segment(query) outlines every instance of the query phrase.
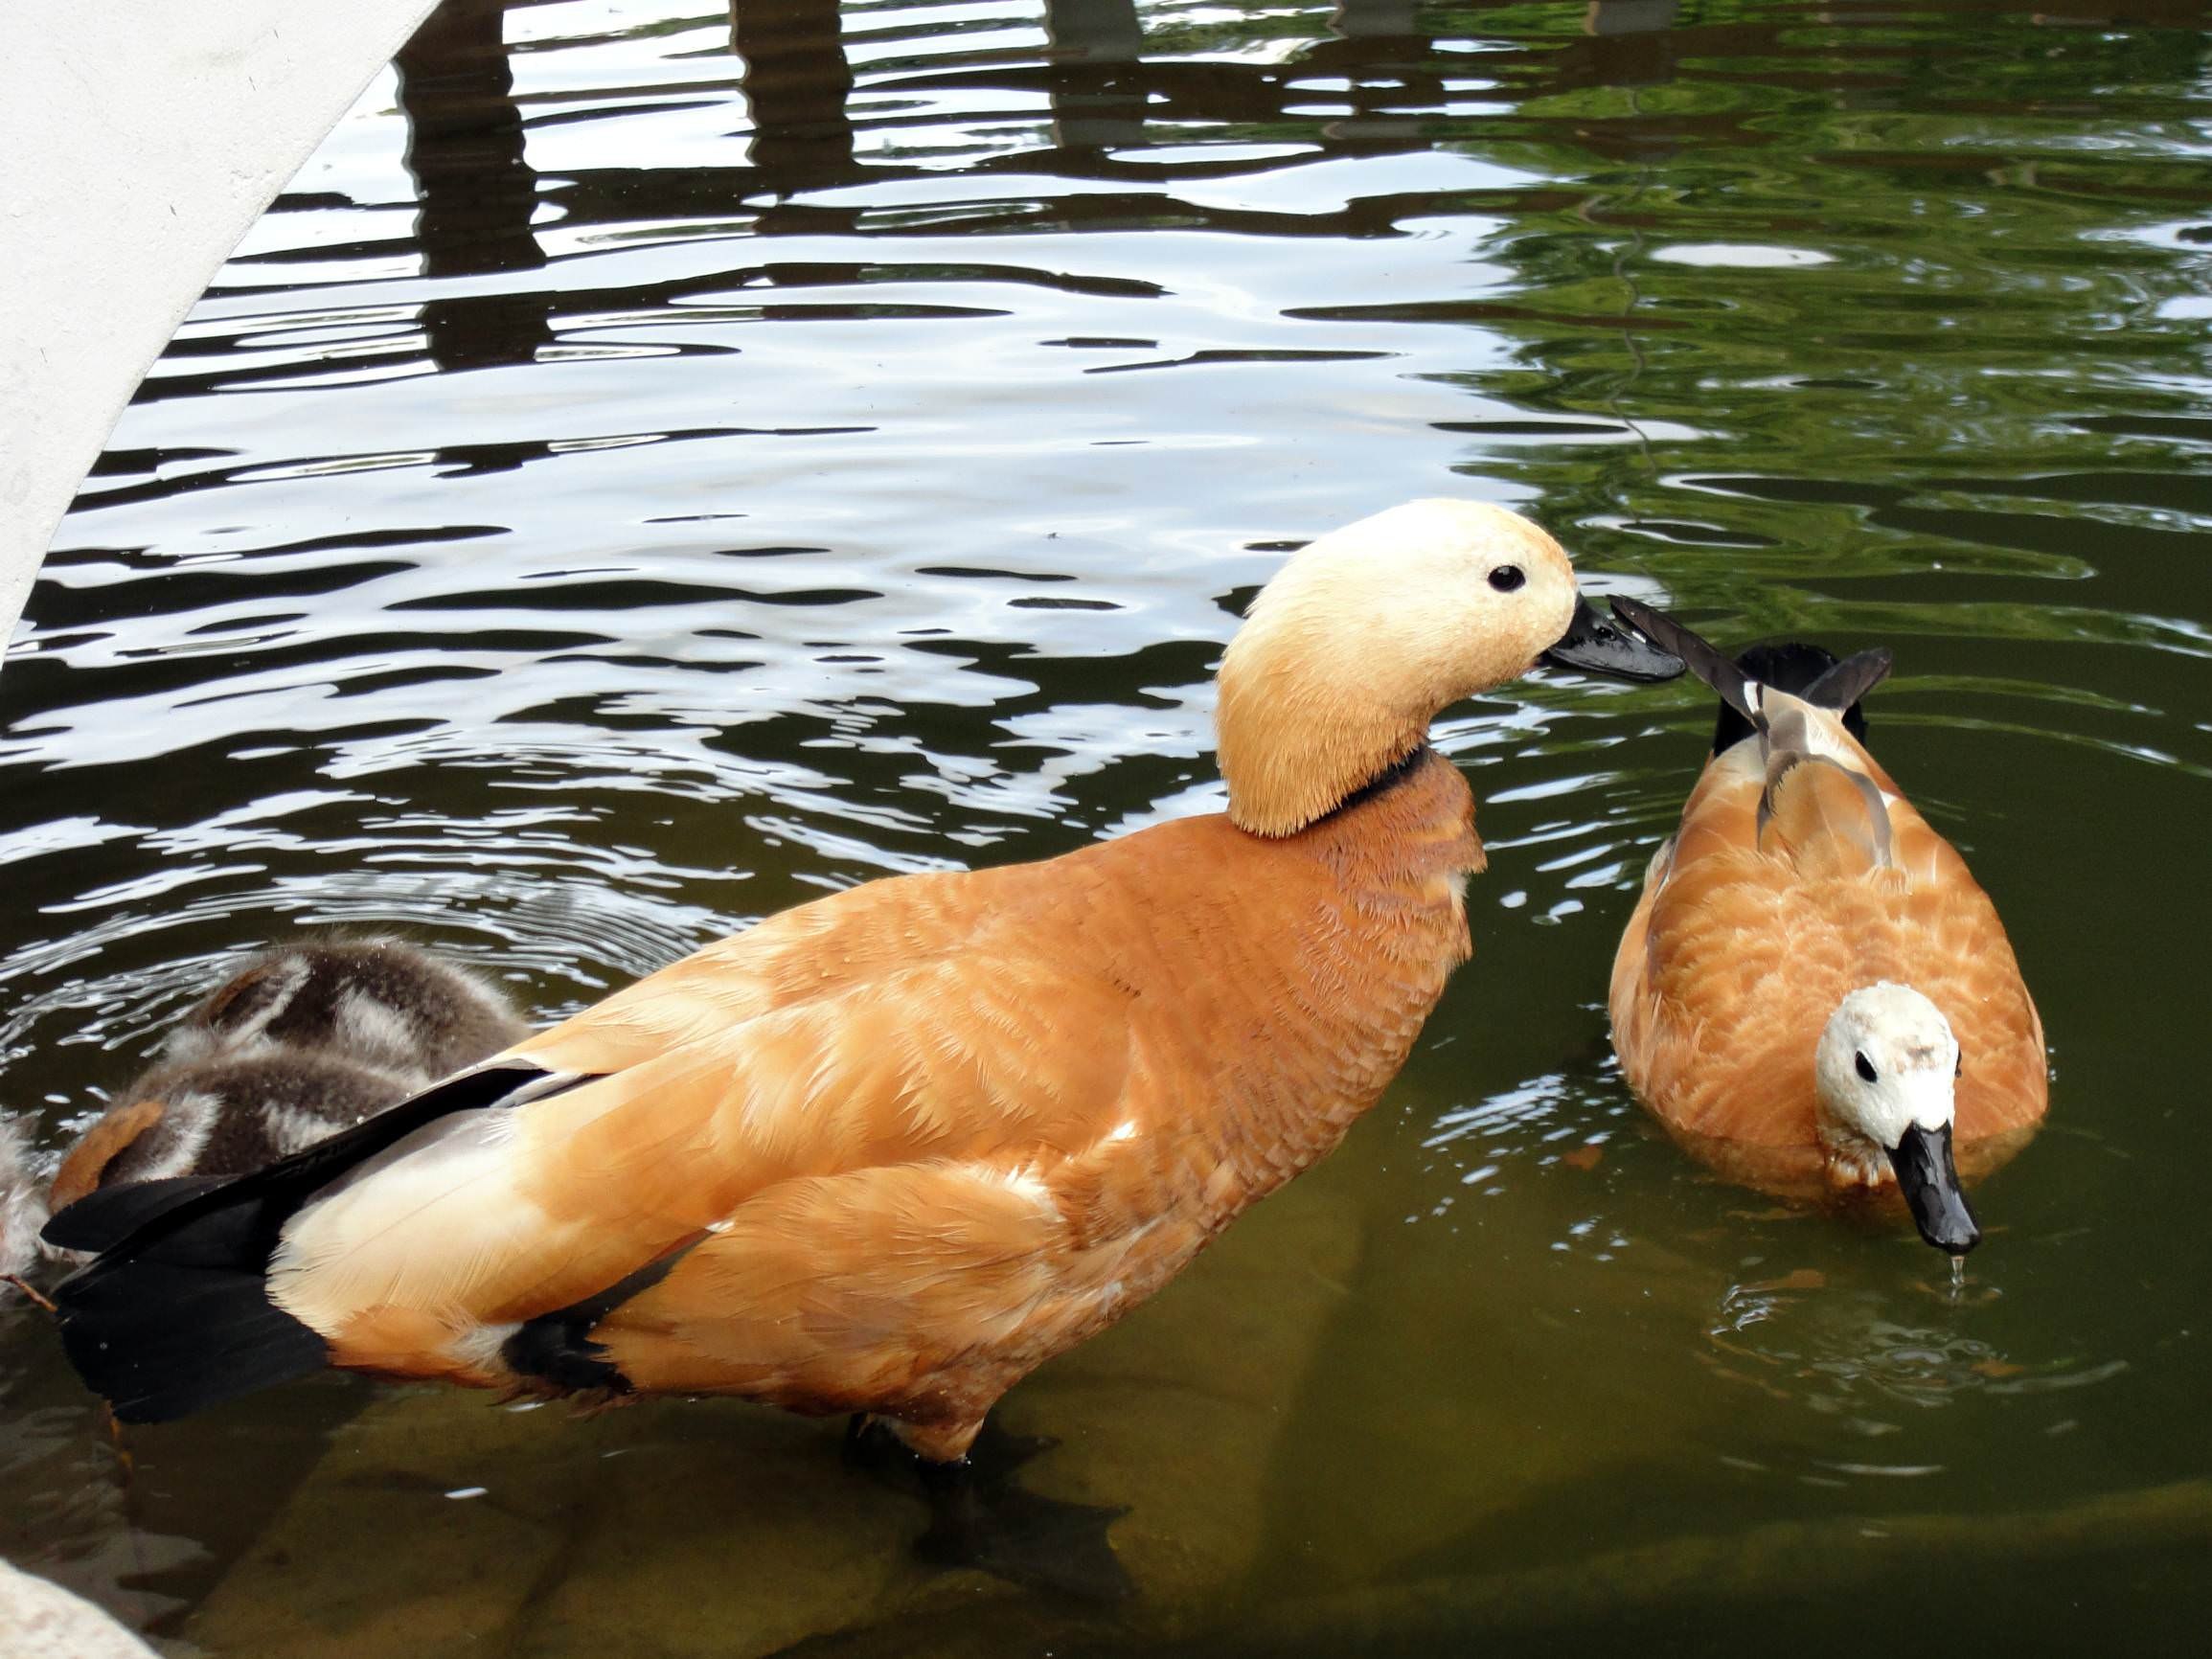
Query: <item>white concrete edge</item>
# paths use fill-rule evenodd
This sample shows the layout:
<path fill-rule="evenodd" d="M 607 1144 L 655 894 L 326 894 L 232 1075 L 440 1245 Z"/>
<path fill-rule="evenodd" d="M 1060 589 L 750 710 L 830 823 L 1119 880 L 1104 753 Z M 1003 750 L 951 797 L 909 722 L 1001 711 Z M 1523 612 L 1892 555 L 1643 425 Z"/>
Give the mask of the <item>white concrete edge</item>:
<path fill-rule="evenodd" d="M 0 5 L 0 642 L 10 638 L 57 529 L 126 404 L 186 314 L 240 239 L 428 12 L 434 0 L 350 0 L 344 5 L 301 5 L 298 0 L 227 0 L 216 7 L 167 0 L 99 0 L 99 4 Z"/>
<path fill-rule="evenodd" d="M 159 1659 L 154 1650 L 96 1604 L 55 1583 L 17 1569 L 0 1559 L 0 1654 L 7 1659 Z"/>

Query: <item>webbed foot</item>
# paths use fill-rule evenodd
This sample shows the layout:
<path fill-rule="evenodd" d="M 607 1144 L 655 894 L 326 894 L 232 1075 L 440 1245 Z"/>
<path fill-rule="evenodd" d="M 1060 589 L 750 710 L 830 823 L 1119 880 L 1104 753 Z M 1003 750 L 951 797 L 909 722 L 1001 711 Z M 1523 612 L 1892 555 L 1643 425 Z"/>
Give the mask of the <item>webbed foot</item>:
<path fill-rule="evenodd" d="M 931 1510 L 931 1523 L 914 1546 L 921 1559 L 941 1567 L 973 1567 L 1025 1587 L 1103 1602 L 1126 1600 L 1135 1589 L 1107 1538 L 1107 1529 L 1127 1509 L 1073 1503 L 1042 1496 L 1013 1482 L 1018 1467 L 1060 1443 L 1055 1438 L 1013 1436 L 989 1418 L 965 1457 L 943 1462 L 925 1459 L 907 1446 L 888 1421 L 861 1415 L 851 1420 L 843 1447 L 847 1465 L 901 1484 L 915 1480 Z"/>
<path fill-rule="evenodd" d="M 947 1464 L 921 1463 L 922 1484 L 932 1509 L 931 1524 L 915 1545 L 920 1557 L 938 1566 L 972 1566 L 1017 1584 L 1094 1602 L 1118 1602 L 1132 1596 L 1134 1587 L 1110 1543 L 1106 1529 L 1127 1511 L 1126 1507 L 1087 1505 L 1048 1498 L 1004 1479 L 993 1480 L 968 1460 Z"/>

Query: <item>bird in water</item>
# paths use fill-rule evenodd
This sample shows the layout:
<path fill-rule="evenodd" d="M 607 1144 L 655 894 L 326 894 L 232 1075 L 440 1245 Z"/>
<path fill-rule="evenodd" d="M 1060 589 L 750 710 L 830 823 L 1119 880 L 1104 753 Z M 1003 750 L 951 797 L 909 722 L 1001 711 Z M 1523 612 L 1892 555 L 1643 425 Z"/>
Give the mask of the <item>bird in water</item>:
<path fill-rule="evenodd" d="M 934 1511 L 923 1553 L 1021 1579 L 1108 1594 L 1121 1583 L 1104 1528 L 1116 1511 L 1048 1503 L 979 1465 L 990 1409 L 1021 1376 L 1141 1305 L 1242 1212 L 1331 1150 L 1398 1071 L 1451 972 L 1471 952 L 1463 888 L 1484 863 L 1467 780 L 1425 741 L 1440 710 L 1552 661 L 1626 677 L 1667 678 L 1680 666 L 1591 612 L 1557 542 L 1519 515 L 1474 502 L 1422 501 L 1360 521 L 1293 554 L 1257 599 L 1220 665 L 1217 732 L 1228 810 L 1167 823 L 1034 864 L 885 878 L 796 907 L 686 958 L 354 1128 L 237 1182 L 182 1179 L 96 1195 L 56 1216 L 48 1236 L 104 1253 L 57 1291 L 69 1356 L 125 1420 L 162 1420 L 325 1365 L 528 1394 L 734 1395 L 811 1414 L 855 1414 L 855 1445 L 918 1472 Z"/>
<path fill-rule="evenodd" d="M 188 1013 L 165 1041 L 162 1059 L 186 1064 L 214 1057 L 241 1058 L 279 1049 L 324 1051 L 392 1075 L 413 1079 L 416 1089 L 473 1063 L 519 1039 L 528 1030 L 503 996 L 477 974 L 396 939 L 373 937 L 286 944 L 260 953 Z"/>
<path fill-rule="evenodd" d="M 1733 661 L 1664 613 L 1616 597 L 1619 617 L 1684 660 L 1723 699 L 1713 749 L 1673 836 L 1655 853 L 1614 961 L 1609 1000 L 1614 1045 L 1630 1085 L 1682 1145 L 1730 1177 L 1786 1197 L 1904 1202 L 1926 1241 L 1961 1258 L 1981 1237 L 1960 1177 L 1988 1172 L 2023 1146 L 2048 1107 L 2042 1028 L 1997 912 L 1956 851 L 1926 822 L 1867 750 L 1860 698 L 1890 670 L 1889 652 L 1868 651 L 1840 662 L 1816 646 L 1756 647 Z"/>
<path fill-rule="evenodd" d="M 103 1185 L 182 1176 L 239 1176 L 306 1148 L 519 1040 L 529 1031 L 499 993 L 474 974 L 394 939 L 293 943 L 262 952 L 190 1011 L 165 1039 L 154 1065 L 118 1094 L 113 1104 L 72 1147 L 56 1174 L 49 1205 L 57 1211 Z"/>
<path fill-rule="evenodd" d="M 400 941 L 373 938 L 288 944 L 257 954 L 185 1014 L 164 1039 L 151 1065 L 115 1095 L 109 1107 L 68 1148 L 43 1196 L 31 1169 L 28 1129 L 15 1123 L 0 1134 L 0 1257 L 18 1273 L 33 1263 L 31 1241 L 48 1210 L 58 1211 L 100 1188 L 179 1176 L 230 1177 L 251 1172 L 355 1124 L 522 1037 L 529 1030 L 497 991 L 474 974 Z"/>

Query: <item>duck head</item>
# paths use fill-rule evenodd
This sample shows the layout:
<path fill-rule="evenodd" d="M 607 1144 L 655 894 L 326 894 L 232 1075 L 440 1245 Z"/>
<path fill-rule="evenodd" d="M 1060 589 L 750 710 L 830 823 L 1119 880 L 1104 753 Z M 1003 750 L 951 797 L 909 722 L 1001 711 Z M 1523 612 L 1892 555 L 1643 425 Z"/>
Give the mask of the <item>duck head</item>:
<path fill-rule="evenodd" d="M 1815 1056 L 1818 1134 L 1832 1165 L 1855 1184 L 1872 1186 L 1893 1176 L 1925 1240 L 1957 1257 L 1978 1244 L 1979 1228 L 1960 1185 L 1953 1159 L 1954 1082 L 1962 1064 L 1959 1045 L 1946 1017 L 1928 997 L 1907 987 L 1882 982 L 1848 993 L 1826 1023 Z"/>
<path fill-rule="evenodd" d="M 1662 680 L 1682 672 L 1682 662 L 1599 619 L 1578 594 L 1572 566 L 1554 537 L 1514 511 L 1478 502 L 1435 498 L 1399 506 L 1322 536 L 1292 556 L 1257 597 L 1224 658 L 1219 679 L 1219 751 L 1235 824 L 1269 837 L 1293 833 L 1323 815 L 1421 746 L 1440 710 L 1526 674 L 1540 659 L 1616 677 Z"/>

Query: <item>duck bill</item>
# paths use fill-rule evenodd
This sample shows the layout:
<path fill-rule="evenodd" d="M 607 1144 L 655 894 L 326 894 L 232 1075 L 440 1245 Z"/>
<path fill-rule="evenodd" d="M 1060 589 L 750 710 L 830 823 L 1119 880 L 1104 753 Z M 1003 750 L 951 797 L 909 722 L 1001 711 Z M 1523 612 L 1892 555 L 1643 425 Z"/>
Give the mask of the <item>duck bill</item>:
<path fill-rule="evenodd" d="M 1562 638 L 1539 655 L 1539 662 L 1579 671 L 1636 682 L 1657 682 L 1676 678 L 1685 670 L 1682 659 L 1651 644 L 1619 623 L 1601 617 L 1587 600 L 1578 595 L 1573 618 Z"/>
<path fill-rule="evenodd" d="M 1981 1233 L 1959 1182 L 1953 1159 L 1951 1125 L 1947 1124 L 1934 1131 L 1914 1125 L 1907 1128 L 1898 1147 L 1887 1152 L 1899 1185 L 1921 1236 L 1927 1243 L 1960 1257 L 1977 1245 Z"/>

